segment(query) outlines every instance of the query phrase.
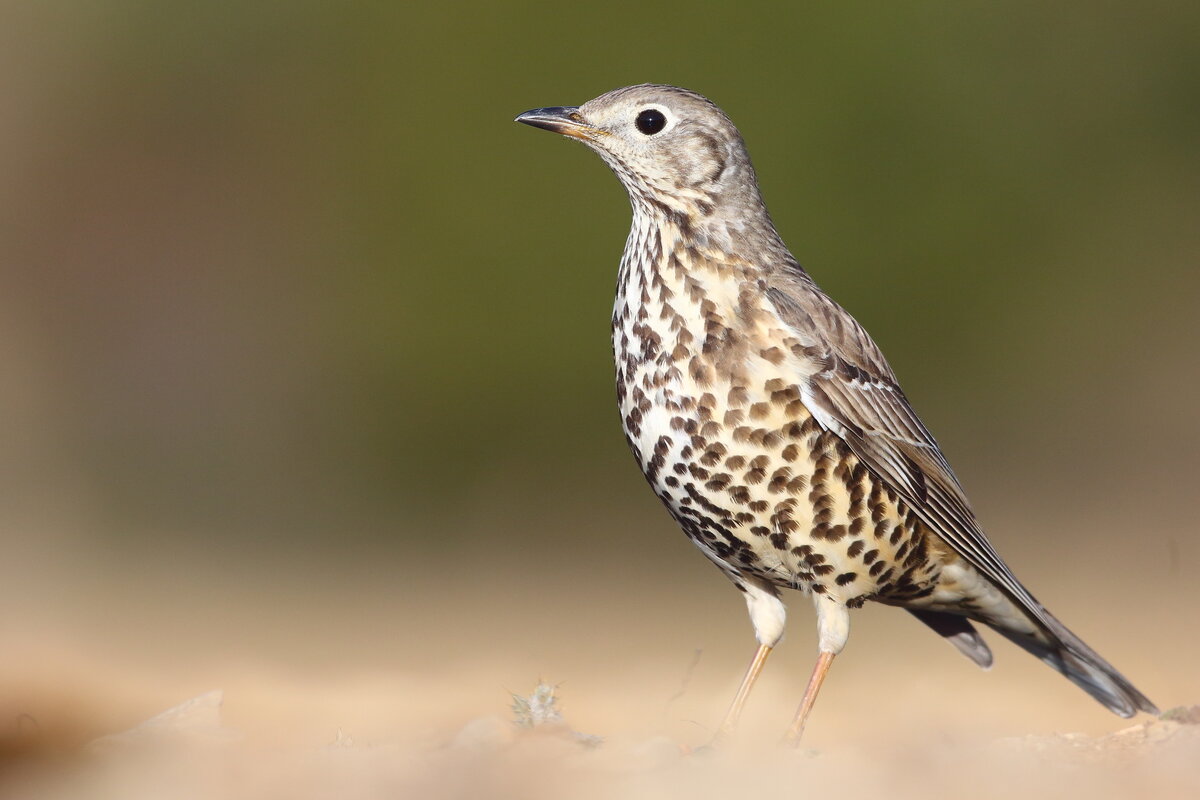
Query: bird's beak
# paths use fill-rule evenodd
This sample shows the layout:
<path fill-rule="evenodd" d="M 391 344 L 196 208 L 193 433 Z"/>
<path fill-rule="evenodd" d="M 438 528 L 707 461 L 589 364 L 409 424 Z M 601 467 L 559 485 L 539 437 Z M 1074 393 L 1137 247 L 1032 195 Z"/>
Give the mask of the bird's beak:
<path fill-rule="evenodd" d="M 595 140 L 603 131 L 586 123 L 576 107 L 550 107 L 530 110 L 516 117 L 515 121 L 586 141 Z"/>

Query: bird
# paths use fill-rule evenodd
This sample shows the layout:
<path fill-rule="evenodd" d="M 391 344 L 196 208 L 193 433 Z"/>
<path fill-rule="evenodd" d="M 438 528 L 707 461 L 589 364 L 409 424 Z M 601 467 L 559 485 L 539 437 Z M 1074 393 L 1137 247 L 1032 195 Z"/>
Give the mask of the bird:
<path fill-rule="evenodd" d="M 797 745 L 832 662 L 847 644 L 851 610 L 871 601 L 905 609 L 979 666 L 989 669 L 994 656 L 975 623 L 989 628 L 1040 659 L 1121 717 L 1159 710 L 1141 691 L 1048 611 L 1015 576 L 985 536 L 967 496 L 931 433 L 915 413 L 879 347 L 852 316 L 822 291 L 785 245 L 766 209 L 744 139 L 720 107 L 698 93 L 671 85 L 645 84 L 616 89 L 576 107 L 542 107 L 522 113 L 514 120 L 580 141 L 597 153 L 623 183 L 632 207 L 632 223 L 618 270 L 612 334 L 618 404 L 626 440 L 650 485 L 687 537 L 743 593 L 758 645 L 715 737 L 717 741 L 733 733 L 767 658 L 783 636 L 786 617 L 781 590 L 799 590 L 815 604 L 818 659 L 783 741 Z"/>

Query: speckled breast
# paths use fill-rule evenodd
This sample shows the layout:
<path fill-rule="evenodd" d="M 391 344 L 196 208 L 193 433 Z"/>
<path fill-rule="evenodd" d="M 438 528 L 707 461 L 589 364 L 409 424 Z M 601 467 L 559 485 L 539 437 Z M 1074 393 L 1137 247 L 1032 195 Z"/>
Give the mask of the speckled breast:
<path fill-rule="evenodd" d="M 875 479 L 837 436 L 822 429 L 801 401 L 800 387 L 780 365 L 768 341 L 755 341 L 754 334 L 738 330 L 738 277 L 687 263 L 686 254 L 673 250 L 656 259 L 625 257 L 614 311 L 613 336 L 619 406 L 627 440 L 652 487 L 692 541 L 725 572 L 758 578 L 772 584 L 832 595 L 853 606 L 871 597 L 888 602 L 916 600 L 931 593 L 939 567 L 929 555 L 924 527 L 894 494 Z"/>

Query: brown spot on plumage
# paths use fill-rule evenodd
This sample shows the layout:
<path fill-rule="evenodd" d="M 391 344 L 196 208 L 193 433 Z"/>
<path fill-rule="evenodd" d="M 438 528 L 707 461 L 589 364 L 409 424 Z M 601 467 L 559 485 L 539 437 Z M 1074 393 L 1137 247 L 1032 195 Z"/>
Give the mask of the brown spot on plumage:
<path fill-rule="evenodd" d="M 725 446 L 719 442 L 712 442 L 708 447 L 700 458 L 700 463 L 707 467 L 715 466 L 718 461 L 724 456 L 727 451 Z"/>
<path fill-rule="evenodd" d="M 710 478 L 705 484 L 705 488 L 711 491 L 720 491 L 726 488 L 732 480 L 732 476 L 727 473 L 717 473 Z"/>
<path fill-rule="evenodd" d="M 785 357 L 784 351 L 777 347 L 771 347 L 760 350 L 760 356 L 772 364 L 777 365 L 781 364 Z"/>
<path fill-rule="evenodd" d="M 904 560 L 903 565 L 906 567 L 913 567 L 925 563 L 928 556 L 926 541 L 924 537 L 920 537 L 913 546 L 912 551 Z M 899 559 L 901 555 L 897 554 L 896 558 Z"/>

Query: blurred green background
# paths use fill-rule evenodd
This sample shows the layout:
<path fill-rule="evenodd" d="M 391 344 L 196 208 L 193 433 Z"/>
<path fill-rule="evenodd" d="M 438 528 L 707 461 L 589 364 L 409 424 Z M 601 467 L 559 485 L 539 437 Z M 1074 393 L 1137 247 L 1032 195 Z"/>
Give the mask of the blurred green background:
<path fill-rule="evenodd" d="M 579 103 L 617 86 L 649 81 L 680 84 L 711 96 L 741 126 L 784 239 L 821 285 L 872 331 L 966 484 L 999 547 L 1035 587 L 1053 586 L 1060 554 L 1099 544 L 1098 555 L 1061 573 L 1097 596 L 1136 538 L 1139 566 L 1182 592 L 1177 571 L 1195 565 L 1193 490 L 1200 463 L 1200 371 L 1195 357 L 1200 270 L 1200 5 L 1193 2 L 644 3 L 110 2 L 7 3 L 0 32 L 0 484 L 8 624 L 59 598 L 63 620 L 101 620 L 121 597 L 132 631 L 145 630 L 160 604 L 181 621 L 213 616 L 248 648 L 264 643 L 287 604 L 315 591 L 340 594 L 353 610 L 364 584 L 441 585 L 458 594 L 478 580 L 529 585 L 554 574 L 604 594 L 638 589 L 647 575 L 695 575 L 750 646 L 740 604 L 658 508 L 624 447 L 614 406 L 608 334 L 612 290 L 630 213 L 619 183 L 586 149 L 511 122 L 528 107 Z M 184 587 L 214 580 L 235 598 L 219 610 L 191 608 Z M 1021 534 L 1028 519 L 1065 521 L 1063 549 Z M 645 559 L 636 574 L 592 572 L 592 563 L 620 563 L 632 550 Z M 273 608 L 239 633 L 249 597 Z M 793 623 L 809 636 L 806 610 Z"/>

